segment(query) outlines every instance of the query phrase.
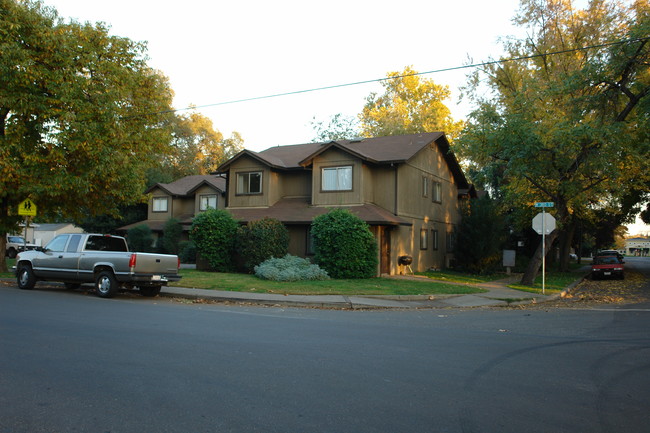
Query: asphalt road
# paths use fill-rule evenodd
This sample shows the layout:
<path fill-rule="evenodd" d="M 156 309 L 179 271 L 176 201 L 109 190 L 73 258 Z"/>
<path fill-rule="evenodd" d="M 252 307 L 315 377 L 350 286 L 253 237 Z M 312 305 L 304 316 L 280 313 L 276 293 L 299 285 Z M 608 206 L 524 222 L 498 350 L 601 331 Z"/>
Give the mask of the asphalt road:
<path fill-rule="evenodd" d="M 79 292 L 50 289 L 24 291 L 0 285 L 0 433 L 112 432 L 513 432 L 648 432 L 650 423 L 650 307 L 645 305 L 620 309 L 601 306 L 596 309 L 505 310 L 501 309 L 390 311 L 345 311 L 186 304 L 132 296 L 102 299 Z"/>

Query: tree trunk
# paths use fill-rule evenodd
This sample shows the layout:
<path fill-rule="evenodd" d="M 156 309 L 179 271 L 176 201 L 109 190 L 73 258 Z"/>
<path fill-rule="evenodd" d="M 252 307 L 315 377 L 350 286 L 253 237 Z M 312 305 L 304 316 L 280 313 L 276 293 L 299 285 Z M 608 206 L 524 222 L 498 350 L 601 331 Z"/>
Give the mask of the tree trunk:
<path fill-rule="evenodd" d="M 0 273 L 4 273 L 8 272 L 8 269 L 6 259 L 6 233 L 0 233 L 0 256 L 3 260 L 0 260 Z"/>
<path fill-rule="evenodd" d="M 521 285 L 533 286 L 536 277 L 539 271 L 540 267 L 542 263 L 542 242 L 541 239 L 537 248 L 526 269 L 521 281 Z M 548 254 L 550 247 L 558 236 L 559 232 L 557 229 L 545 237 L 546 244 L 545 249 L 545 253 Z"/>
<path fill-rule="evenodd" d="M 560 264 L 559 268 L 561 272 L 569 272 L 569 260 L 570 248 L 573 242 L 573 238 L 575 233 L 576 223 L 572 221 L 562 231 L 560 235 Z"/>

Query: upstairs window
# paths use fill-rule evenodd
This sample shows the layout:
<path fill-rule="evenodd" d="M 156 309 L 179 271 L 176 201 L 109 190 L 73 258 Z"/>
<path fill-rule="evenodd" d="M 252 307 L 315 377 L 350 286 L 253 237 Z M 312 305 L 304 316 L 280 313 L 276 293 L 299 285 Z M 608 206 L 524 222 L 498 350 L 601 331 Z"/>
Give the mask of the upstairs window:
<path fill-rule="evenodd" d="M 428 197 L 429 193 L 429 179 L 425 176 L 423 176 L 422 179 L 422 193 L 423 197 Z"/>
<path fill-rule="evenodd" d="M 153 200 L 153 212 L 167 212 L 168 210 L 168 198 L 166 197 L 154 197 Z"/>
<path fill-rule="evenodd" d="M 262 172 L 248 172 L 246 173 L 237 173 L 237 191 L 236 189 L 238 195 L 256 194 L 262 194 Z"/>
<path fill-rule="evenodd" d="M 201 195 L 199 198 L 200 202 L 200 206 L 199 207 L 200 211 L 205 211 L 209 209 L 217 209 L 217 196 L 216 194 L 213 194 L 209 195 Z"/>
<path fill-rule="evenodd" d="M 352 191 L 352 166 L 342 166 L 340 167 L 332 167 L 322 168 L 322 191 Z"/>
<path fill-rule="evenodd" d="M 437 203 L 441 203 L 442 201 L 442 184 L 439 182 L 434 181 L 432 184 L 432 201 Z"/>

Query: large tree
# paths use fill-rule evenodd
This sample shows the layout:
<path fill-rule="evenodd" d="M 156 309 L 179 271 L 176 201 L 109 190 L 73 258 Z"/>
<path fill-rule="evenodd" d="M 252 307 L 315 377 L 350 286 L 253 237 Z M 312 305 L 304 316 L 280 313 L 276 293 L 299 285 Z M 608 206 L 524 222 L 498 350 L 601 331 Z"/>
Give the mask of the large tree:
<path fill-rule="evenodd" d="M 326 142 L 340 140 L 351 140 L 362 135 L 359 126 L 359 121 L 355 117 L 347 116 L 341 113 L 337 113 L 329 118 L 329 121 L 317 121 L 314 117 L 310 123 L 314 131 L 315 135 L 313 139 L 316 142 Z"/>
<path fill-rule="evenodd" d="M 448 108 L 444 102 L 452 96 L 448 87 L 436 84 L 432 80 L 423 78 L 414 70 L 410 67 L 406 67 L 403 72 L 390 72 L 382 83 L 385 90 L 383 94 L 372 93 L 368 96 L 362 112 L 359 116 L 363 135 L 368 137 L 409 134 L 413 133 L 443 131 L 449 138 L 455 138 L 464 124 L 458 121 L 454 121 Z"/>
<path fill-rule="evenodd" d="M 507 58 L 520 60 L 496 62 L 476 72 L 469 90 L 478 107 L 472 114 L 460 142 L 461 153 L 473 162 L 489 184 L 498 189 L 507 207 L 530 208 L 534 201 L 551 201 L 555 203 L 555 216 L 561 228 L 545 238 L 550 245 L 562 232 L 563 259 L 568 259 L 568 247 L 578 221 L 595 219 L 596 211 L 619 207 L 622 199 L 647 181 L 647 162 L 649 154 L 650 100 L 649 48 L 650 20 L 647 0 L 626 4 L 616 1 L 592 0 L 584 10 L 575 8 L 570 0 L 522 0 L 515 22 L 526 29 L 528 35 L 522 39 L 509 39 L 506 43 Z M 532 284 L 540 266 L 542 249 L 540 244 L 522 280 L 523 284 Z M 493 92 L 481 97 L 484 82 Z"/>
<path fill-rule="evenodd" d="M 0 258 L 5 256 L 5 233 L 15 229 L 20 217 L 16 215 L 18 203 L 29 197 L 38 205 L 39 215 L 50 214 L 78 220 L 83 216 L 117 212 L 118 206 L 141 201 L 146 169 L 169 150 L 170 127 L 167 121 L 172 95 L 167 79 L 146 64 L 146 44 L 111 35 L 107 25 L 63 21 L 55 10 L 35 1 L 0 0 Z M 0 271 L 5 265 L 4 260 L 0 260 Z"/>
<path fill-rule="evenodd" d="M 193 174 L 208 174 L 214 171 L 221 164 L 241 150 L 244 142 L 238 132 L 234 132 L 230 138 L 224 138 L 222 133 L 214 129 L 212 121 L 208 118 L 198 113 L 191 113 L 187 115 L 176 115 L 173 120 L 172 140 L 173 152 L 166 161 L 168 168 L 173 174 L 174 179 Z"/>

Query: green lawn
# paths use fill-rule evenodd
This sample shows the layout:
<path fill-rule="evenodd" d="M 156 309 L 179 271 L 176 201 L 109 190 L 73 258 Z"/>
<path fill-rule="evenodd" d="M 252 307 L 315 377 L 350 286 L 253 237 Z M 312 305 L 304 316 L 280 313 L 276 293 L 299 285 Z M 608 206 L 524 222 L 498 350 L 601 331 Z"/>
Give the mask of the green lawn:
<path fill-rule="evenodd" d="M 482 289 L 461 284 L 477 284 L 503 278 L 504 274 L 496 274 L 485 276 L 466 274 L 450 271 L 441 271 L 421 273 L 419 275 L 429 277 L 420 279 L 404 278 L 378 278 L 355 280 L 340 280 L 285 282 L 277 282 L 262 280 L 253 275 L 232 273 L 215 273 L 184 269 L 180 271 L 183 278 L 174 285 L 182 287 L 244 292 L 312 295 L 321 294 L 358 295 L 420 295 L 465 294 L 482 292 Z M 578 278 L 579 274 L 569 272 L 563 273 L 553 271 L 546 274 L 546 294 L 559 293 Z M 529 287 L 516 284 L 509 285 L 511 288 L 533 293 L 542 293 L 541 272 L 537 278 L 535 286 Z M 13 273 L 0 273 L 0 278 L 14 278 Z M 9 270 L 15 263 L 14 259 L 6 259 Z"/>
<path fill-rule="evenodd" d="M 5 273 L 0 273 L 0 278 L 12 278 L 15 276 L 14 275 L 11 271 L 12 266 L 16 265 L 15 264 L 15 259 L 11 259 L 7 258 L 6 261 L 9 272 Z"/>
<path fill-rule="evenodd" d="M 313 295 L 322 294 L 359 295 L 422 295 L 478 293 L 484 291 L 477 288 L 424 279 L 418 280 L 403 278 L 379 278 L 352 280 L 303 281 L 297 282 L 278 282 L 262 280 L 253 275 L 229 273 L 215 273 L 181 269 L 182 280 L 173 285 L 183 287 L 245 292 Z"/>
<path fill-rule="evenodd" d="M 434 280 L 445 282 L 458 283 L 475 284 L 493 281 L 496 280 L 505 278 L 508 276 L 504 274 L 476 275 L 447 270 L 438 271 L 418 272 L 417 275 L 422 275 Z"/>
<path fill-rule="evenodd" d="M 553 294 L 561 292 L 572 283 L 581 278 L 581 274 L 574 272 L 563 272 L 553 271 L 551 272 L 547 272 L 545 280 L 545 294 Z M 541 270 L 535 281 L 535 285 L 531 287 L 518 284 L 512 284 L 507 287 L 532 293 L 542 294 L 542 276 Z"/>

